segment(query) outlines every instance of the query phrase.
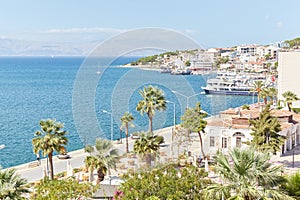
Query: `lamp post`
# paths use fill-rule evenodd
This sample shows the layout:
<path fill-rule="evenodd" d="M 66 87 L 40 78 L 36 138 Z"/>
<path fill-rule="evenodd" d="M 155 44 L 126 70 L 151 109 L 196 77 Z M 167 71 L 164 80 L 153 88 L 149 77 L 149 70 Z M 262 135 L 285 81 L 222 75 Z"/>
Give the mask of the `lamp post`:
<path fill-rule="evenodd" d="M 201 93 L 194 94 L 190 96 L 185 95 L 177 91 L 173 90 L 172 89 L 172 93 L 181 95 L 182 96 L 186 98 L 187 106 L 188 109 L 189 107 L 189 100 L 190 98 L 201 94 Z"/>
<path fill-rule="evenodd" d="M 104 110 L 102 110 L 102 112 L 110 115 L 111 117 L 111 126 L 110 124 L 111 128 L 111 140 L 113 140 L 113 116 L 111 112 Z"/>
<path fill-rule="evenodd" d="M 294 168 L 294 155 L 295 155 L 294 151 L 295 145 L 293 143 L 293 147 L 292 158 L 292 168 Z"/>
<path fill-rule="evenodd" d="M 171 138 L 172 143 L 171 144 L 171 157 L 173 160 L 174 151 L 173 153 L 173 148 L 174 134 L 173 134 L 175 130 L 176 126 L 176 104 L 173 102 L 168 100 L 165 102 L 170 103 L 174 104 L 173 105 L 173 128 Z"/>

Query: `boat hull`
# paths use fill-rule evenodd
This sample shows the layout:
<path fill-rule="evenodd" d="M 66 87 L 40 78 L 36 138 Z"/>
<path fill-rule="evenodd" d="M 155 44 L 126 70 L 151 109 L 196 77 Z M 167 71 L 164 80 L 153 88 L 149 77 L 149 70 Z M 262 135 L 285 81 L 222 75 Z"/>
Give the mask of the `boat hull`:
<path fill-rule="evenodd" d="M 257 96 L 257 93 L 256 92 L 244 91 L 238 91 L 240 90 L 233 91 L 225 90 L 227 91 L 218 90 L 220 91 L 216 90 L 212 90 L 204 89 L 203 87 L 203 89 L 205 93 L 206 94 L 210 94 L 225 95 L 233 95 L 248 96 Z"/>

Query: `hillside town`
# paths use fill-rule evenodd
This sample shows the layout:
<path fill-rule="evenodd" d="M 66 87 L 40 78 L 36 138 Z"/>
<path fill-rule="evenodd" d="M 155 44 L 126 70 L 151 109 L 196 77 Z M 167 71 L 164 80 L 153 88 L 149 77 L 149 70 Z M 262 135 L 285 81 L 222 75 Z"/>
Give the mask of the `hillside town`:
<path fill-rule="evenodd" d="M 213 70 L 226 70 L 233 69 L 237 71 L 246 71 L 259 73 L 269 71 L 275 71 L 278 65 L 277 60 L 278 52 L 283 51 L 291 51 L 295 49 L 287 49 L 288 44 L 281 42 L 280 42 L 269 45 L 258 45 L 252 44 L 248 45 L 244 45 L 228 48 L 217 48 L 201 49 L 181 51 L 162 53 L 164 54 L 146 57 L 132 63 L 130 65 L 149 65 L 155 67 L 160 67 L 164 72 L 170 70 L 174 72 L 177 70 L 190 70 L 192 74 L 201 74 L 209 72 Z"/>

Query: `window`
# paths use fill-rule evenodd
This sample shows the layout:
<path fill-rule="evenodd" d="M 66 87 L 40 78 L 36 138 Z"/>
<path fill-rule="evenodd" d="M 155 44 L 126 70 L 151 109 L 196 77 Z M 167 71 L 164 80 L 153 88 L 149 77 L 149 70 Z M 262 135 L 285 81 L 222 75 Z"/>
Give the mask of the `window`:
<path fill-rule="evenodd" d="M 236 137 L 236 147 L 239 148 L 242 146 L 242 142 L 241 137 Z"/>
<path fill-rule="evenodd" d="M 210 147 L 214 147 L 215 145 L 215 137 L 211 136 L 210 137 Z"/>
<path fill-rule="evenodd" d="M 222 138 L 222 148 L 227 148 L 227 138 L 223 137 Z"/>

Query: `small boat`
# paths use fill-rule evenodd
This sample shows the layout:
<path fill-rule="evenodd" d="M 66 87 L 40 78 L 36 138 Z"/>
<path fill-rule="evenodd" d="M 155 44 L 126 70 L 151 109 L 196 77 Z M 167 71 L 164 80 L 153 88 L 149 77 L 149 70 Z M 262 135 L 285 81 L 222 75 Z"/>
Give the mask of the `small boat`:
<path fill-rule="evenodd" d="M 191 75 L 191 73 L 192 71 L 188 69 L 182 69 L 184 70 L 178 69 L 174 70 L 170 73 L 173 75 Z"/>
<path fill-rule="evenodd" d="M 172 69 L 170 68 L 162 68 L 160 72 L 163 73 L 171 73 L 172 71 Z"/>
<path fill-rule="evenodd" d="M 0 144 L 0 149 L 6 148 L 5 147 L 5 145 L 3 143 L 1 146 Z"/>

